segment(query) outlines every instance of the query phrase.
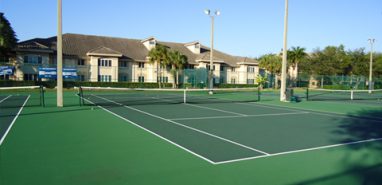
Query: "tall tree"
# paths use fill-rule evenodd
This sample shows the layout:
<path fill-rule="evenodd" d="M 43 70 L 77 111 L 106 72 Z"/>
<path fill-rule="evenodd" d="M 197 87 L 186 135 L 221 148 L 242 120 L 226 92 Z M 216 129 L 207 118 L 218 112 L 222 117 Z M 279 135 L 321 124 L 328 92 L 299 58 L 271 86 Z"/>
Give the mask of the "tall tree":
<path fill-rule="evenodd" d="M 288 59 L 290 60 L 290 64 L 293 68 L 294 70 L 297 69 L 297 75 L 298 73 L 298 64 L 306 58 L 307 54 L 305 51 L 305 48 L 302 48 L 298 46 L 299 47 L 292 47 L 290 51 L 288 51 Z"/>
<path fill-rule="evenodd" d="M 271 75 L 275 77 L 275 88 L 278 88 L 278 76 L 280 75 L 281 71 L 282 64 L 282 60 L 280 56 L 275 54 L 268 54 L 261 57 L 260 56 L 259 62 L 260 60 L 259 67 L 262 68 L 271 73 Z"/>
<path fill-rule="evenodd" d="M 162 74 L 161 69 L 162 67 L 167 65 L 169 60 L 167 47 L 158 44 L 155 48 L 151 49 L 148 54 L 150 64 L 151 63 L 156 63 L 157 67 L 157 80 L 159 88 L 163 87 L 162 86 L 161 81 L 162 83 Z"/>
<path fill-rule="evenodd" d="M 0 12 L 0 60 L 4 60 L 6 61 L 11 57 L 15 56 L 15 54 L 11 51 L 16 47 L 17 43 L 18 39 L 17 40 L 16 35 L 9 21 L 5 18 L 4 14 Z"/>
<path fill-rule="evenodd" d="M 179 70 L 183 69 L 184 67 L 187 63 L 188 57 L 184 55 L 178 51 L 170 51 L 169 53 L 169 57 L 170 63 L 172 67 L 172 71 L 173 77 L 174 77 L 173 88 L 178 87 L 179 83 Z"/>

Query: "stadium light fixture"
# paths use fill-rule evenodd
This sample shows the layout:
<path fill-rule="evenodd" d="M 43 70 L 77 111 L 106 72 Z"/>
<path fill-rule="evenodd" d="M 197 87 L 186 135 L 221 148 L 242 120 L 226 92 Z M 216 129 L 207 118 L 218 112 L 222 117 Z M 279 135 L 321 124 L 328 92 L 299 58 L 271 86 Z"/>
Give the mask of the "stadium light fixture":
<path fill-rule="evenodd" d="M 215 16 L 219 16 L 221 14 L 220 11 L 216 10 L 214 14 L 215 15 L 211 15 L 211 10 L 207 9 L 204 11 L 206 15 L 210 16 L 211 20 L 211 41 L 210 62 L 209 79 L 209 84 L 210 94 L 212 94 L 213 84 L 213 76 L 214 78 L 213 71 L 213 59 L 214 41 L 214 20 Z"/>

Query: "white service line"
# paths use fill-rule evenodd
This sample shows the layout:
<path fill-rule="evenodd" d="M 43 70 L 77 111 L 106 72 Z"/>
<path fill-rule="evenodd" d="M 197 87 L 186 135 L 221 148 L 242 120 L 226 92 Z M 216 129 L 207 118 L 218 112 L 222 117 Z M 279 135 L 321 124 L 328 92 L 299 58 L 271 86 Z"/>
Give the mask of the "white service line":
<path fill-rule="evenodd" d="M 349 145 L 351 145 L 363 143 L 379 141 L 382 141 L 382 138 L 377 138 L 373 139 L 370 139 L 352 142 L 337 144 L 324 146 L 311 148 L 298 150 L 289 151 L 285 152 L 273 153 L 273 154 L 257 156 L 253 157 L 243 158 L 231 160 L 216 162 L 215 163 L 216 165 L 220 164 L 224 164 L 234 162 L 249 160 L 260 158 L 271 157 L 276 156 L 289 154 L 296 153 L 311 151 L 316 150 L 331 148 Z"/>
<path fill-rule="evenodd" d="M 228 113 L 237 115 L 242 116 L 247 116 L 247 115 L 239 113 L 228 111 L 219 109 L 213 108 L 202 106 L 200 106 L 192 104 L 184 103 L 184 105 L 191 106 L 204 109 L 212 110 L 220 112 Z M 155 99 L 157 99 L 162 101 L 171 102 L 177 102 L 175 101 L 168 100 L 157 98 L 151 97 Z"/>
<path fill-rule="evenodd" d="M 11 129 L 16 120 L 19 116 L 21 112 L 26 104 L 30 97 L 30 95 L 29 95 L 24 102 L 22 106 L 15 117 L 12 121 L 10 125 L 8 127 L 2 138 L 0 140 L 0 146 L 1 146 L 7 135 Z"/>
<path fill-rule="evenodd" d="M 219 136 L 203 131 L 195 128 L 184 125 L 168 119 L 152 114 L 135 108 L 129 106 L 123 105 L 125 107 L 150 116 L 153 117 L 169 122 L 182 127 L 198 132 L 215 138 L 225 141 L 238 146 L 254 151 L 260 153 L 267 155 L 269 155 L 269 154 L 263 151 L 247 146 L 236 142 Z M 94 96 L 116 104 L 118 105 L 122 105 L 121 104 L 112 100 L 107 99 L 102 97 L 96 96 L 98 95 L 92 95 Z"/>
<path fill-rule="evenodd" d="M 175 121 L 178 120 L 192 120 L 209 119 L 217 119 L 230 118 L 234 118 L 251 117 L 257 117 L 274 116 L 292 115 L 304 114 L 308 114 L 311 112 L 291 112 L 287 113 L 281 113 L 263 114 L 254 115 L 236 116 L 220 116 L 202 117 L 196 117 L 184 118 L 180 118 L 168 119 L 171 120 Z"/>
<path fill-rule="evenodd" d="M 111 114 L 125 121 L 130 123 L 135 126 L 144 130 L 147 132 L 156 136 L 163 140 L 164 140 L 186 151 L 197 157 L 198 157 L 212 164 L 215 164 L 215 162 L 210 160 L 209 159 L 202 156 L 186 148 L 181 146 L 178 144 L 159 135 L 154 132 L 147 129 L 132 121 L 113 112 L 99 105 L 97 105 L 93 102 L 85 98 L 81 98 L 88 102 L 92 104 L 97 106 L 98 107 Z"/>
<path fill-rule="evenodd" d="M 202 106 L 200 106 L 192 104 L 187 104 L 186 102 L 186 105 L 200 108 L 205 109 L 217 111 L 225 113 L 235 114 L 236 115 L 242 116 L 246 116 L 248 115 L 244 114 L 228 111 L 219 109 L 213 108 Z"/>
<path fill-rule="evenodd" d="M 0 103 L 1 103 L 12 96 L 13 95 L 8 95 L 8 96 L 1 100 L 0 99 Z"/>
<path fill-rule="evenodd" d="M 332 112 L 319 110 L 310 109 L 294 107 L 290 107 L 278 105 L 267 105 L 256 102 L 257 103 L 246 103 L 249 105 L 255 106 L 266 107 L 274 109 L 287 110 L 289 110 L 285 108 L 293 109 L 297 110 L 308 111 L 313 114 L 322 115 L 333 117 L 350 118 L 358 119 L 363 120 L 368 120 L 380 122 L 382 121 L 382 118 L 371 117 L 367 116 L 362 116 L 348 115 L 341 113 Z"/>

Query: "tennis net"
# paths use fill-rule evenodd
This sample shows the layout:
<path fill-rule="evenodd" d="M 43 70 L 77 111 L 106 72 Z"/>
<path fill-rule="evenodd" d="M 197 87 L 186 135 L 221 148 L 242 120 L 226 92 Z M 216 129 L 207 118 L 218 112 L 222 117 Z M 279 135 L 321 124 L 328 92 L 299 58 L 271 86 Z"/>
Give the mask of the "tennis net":
<path fill-rule="evenodd" d="M 306 99 L 309 101 L 315 101 L 334 100 L 332 101 L 339 100 L 382 100 L 382 89 L 374 90 L 341 90 L 321 89 L 307 89 L 306 95 Z"/>
<path fill-rule="evenodd" d="M 154 89 L 132 88 L 123 88 L 101 87 L 79 87 L 80 104 L 87 105 L 85 104 L 119 105 L 141 105 L 164 104 L 173 104 L 188 103 L 193 104 L 214 103 L 237 102 L 252 102 L 260 100 L 260 93 L 258 88 L 235 88 L 213 89 L 211 94 L 209 89 Z"/>
<path fill-rule="evenodd" d="M 16 107 L 23 106 L 43 106 L 45 105 L 44 92 L 44 88 L 41 86 L 20 86 L 18 87 L 0 87 L 0 106 L 3 108 Z"/>

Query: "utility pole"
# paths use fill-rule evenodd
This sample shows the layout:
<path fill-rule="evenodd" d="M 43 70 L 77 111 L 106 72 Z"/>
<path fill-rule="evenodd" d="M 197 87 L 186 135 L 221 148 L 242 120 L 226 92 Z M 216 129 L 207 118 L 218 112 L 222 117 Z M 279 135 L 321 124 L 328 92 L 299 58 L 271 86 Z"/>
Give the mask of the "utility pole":
<path fill-rule="evenodd" d="M 283 102 L 287 101 L 286 98 L 286 90 L 287 66 L 287 40 L 288 22 L 288 0 L 285 0 L 285 6 L 284 25 L 284 34 L 283 47 L 282 66 L 281 82 L 280 97 L 280 101 L 284 101 Z"/>
<path fill-rule="evenodd" d="M 58 21 L 57 30 L 57 107 L 63 107 L 63 82 L 62 67 L 63 63 L 62 44 L 62 0 L 57 0 L 58 5 L 57 8 L 57 17 Z"/>
<path fill-rule="evenodd" d="M 369 42 L 371 47 L 370 56 L 369 77 L 369 83 L 368 81 L 369 87 L 369 93 L 371 93 L 373 89 L 373 82 L 372 78 L 373 68 L 373 45 L 375 41 L 375 39 L 368 39 Z"/>

